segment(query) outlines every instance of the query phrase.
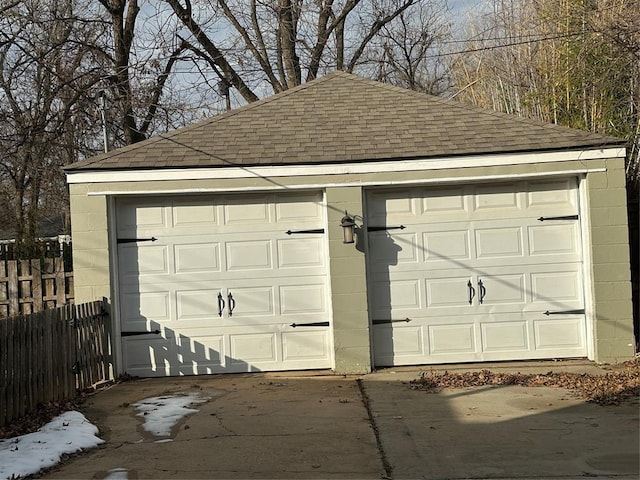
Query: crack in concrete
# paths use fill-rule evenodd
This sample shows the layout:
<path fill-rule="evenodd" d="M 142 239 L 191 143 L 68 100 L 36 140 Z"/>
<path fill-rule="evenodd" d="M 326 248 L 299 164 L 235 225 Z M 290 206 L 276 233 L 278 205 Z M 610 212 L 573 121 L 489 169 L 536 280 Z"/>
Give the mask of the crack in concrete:
<path fill-rule="evenodd" d="M 376 439 L 376 443 L 380 457 L 385 473 L 383 478 L 386 480 L 393 480 L 393 467 L 388 460 L 381 441 L 380 433 L 373 414 L 370 404 L 370 400 L 365 390 L 364 384 L 361 379 L 357 379 L 356 383 L 360 392 L 361 398 L 368 415 L 369 421 L 372 428 Z"/>

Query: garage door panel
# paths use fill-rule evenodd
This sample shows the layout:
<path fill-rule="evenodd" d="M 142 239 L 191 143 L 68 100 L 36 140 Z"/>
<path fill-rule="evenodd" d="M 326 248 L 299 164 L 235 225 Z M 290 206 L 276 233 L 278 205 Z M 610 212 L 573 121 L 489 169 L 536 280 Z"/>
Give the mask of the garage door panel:
<path fill-rule="evenodd" d="M 417 235 L 419 261 L 393 263 L 390 244 L 383 244 L 384 232 L 369 233 L 370 248 L 368 262 L 371 320 L 398 320 L 410 318 L 410 329 L 420 329 L 425 343 L 422 354 L 415 353 L 415 348 L 396 347 L 396 342 L 403 341 L 399 334 L 407 325 L 401 323 L 385 329 L 373 324 L 375 344 L 381 351 L 374 351 L 375 363 L 382 365 L 560 357 L 586 355 L 586 318 L 577 314 L 575 319 L 556 316 L 568 311 L 584 311 L 580 220 L 555 218 L 578 215 L 577 181 L 573 179 L 543 179 L 490 185 L 471 184 L 456 187 L 408 189 L 404 192 L 376 192 L 367 196 L 367 213 L 370 209 L 384 215 L 391 198 L 396 205 L 421 205 L 421 215 L 396 214 L 390 213 L 377 222 L 382 225 L 404 224 L 407 228 L 401 235 Z M 553 323 L 538 323 L 549 317 Z M 564 338 L 553 342 L 554 334 Z M 406 351 L 407 355 L 397 355 L 397 351 Z M 395 230 L 387 238 L 396 238 Z"/>
<path fill-rule="evenodd" d="M 276 221 L 281 224 L 291 224 L 298 225 L 311 223 L 316 225 L 322 223 L 323 213 L 323 205 L 322 196 L 319 194 L 310 199 L 308 195 L 292 195 L 285 198 L 279 198 L 275 206 Z"/>
<path fill-rule="evenodd" d="M 283 358 L 284 360 L 296 362 L 301 361 L 306 361 L 318 359 L 329 359 L 331 354 L 327 347 L 329 344 L 328 332 L 325 330 L 304 330 L 306 331 L 286 332 L 282 332 Z"/>
<path fill-rule="evenodd" d="M 461 323 L 449 325 L 429 325 L 428 330 L 430 354 L 432 355 L 470 353 L 476 352 L 476 340 L 475 327 L 473 323 Z"/>
<path fill-rule="evenodd" d="M 139 232 L 163 230 L 167 228 L 170 224 L 167 209 L 166 207 L 146 204 L 130 204 L 126 203 L 120 205 L 118 213 L 118 237 L 130 236 L 134 238 Z"/>
<path fill-rule="evenodd" d="M 217 316 L 217 296 L 221 289 L 205 289 L 203 290 L 182 290 L 176 291 L 175 295 L 177 308 L 177 321 L 188 320 L 211 320 L 214 315 Z"/>
<path fill-rule="evenodd" d="M 213 204 L 208 204 L 204 205 L 198 202 L 181 202 L 173 205 L 172 212 L 173 227 L 180 228 L 186 228 L 203 227 L 207 228 L 218 227 L 220 223 L 219 209 L 217 205 Z"/>
<path fill-rule="evenodd" d="M 136 337 L 127 337 L 123 342 L 123 353 L 127 366 L 127 373 L 137 376 L 164 376 L 169 374 L 170 364 L 171 359 L 176 357 L 175 343 L 172 339 L 168 339 L 161 337 L 150 338 Z"/>
<path fill-rule="evenodd" d="M 584 348 L 584 322 L 579 314 L 574 316 L 570 316 L 547 319 L 538 318 L 534 321 L 535 345 L 537 350 L 544 350 L 573 349 L 581 352 Z"/>
<path fill-rule="evenodd" d="M 137 292 L 121 294 L 121 315 L 128 326 L 128 328 L 139 327 L 141 322 L 146 324 L 147 320 L 164 321 L 171 319 L 171 313 L 170 292 L 166 291 L 161 292 L 155 291 L 150 292 Z"/>
<path fill-rule="evenodd" d="M 474 187 L 475 193 L 473 196 L 473 206 L 474 210 L 480 212 L 489 211 L 494 212 L 498 209 L 503 215 L 521 208 L 520 200 L 516 184 L 508 183 L 510 184 L 479 186 Z"/>
<path fill-rule="evenodd" d="M 264 240 L 262 241 L 244 241 L 226 242 L 225 246 L 226 268 L 228 271 L 241 270 L 245 271 L 250 270 L 264 270 L 273 268 L 272 257 L 272 241 Z"/>
<path fill-rule="evenodd" d="M 326 258 L 323 246 L 323 238 L 319 236 L 311 237 L 307 236 L 306 238 L 298 237 L 299 238 L 280 239 L 276 240 L 277 250 L 277 265 L 279 269 L 306 269 L 309 267 L 324 267 L 326 262 Z"/>
<path fill-rule="evenodd" d="M 463 192 L 463 188 L 458 188 L 455 187 L 451 188 L 429 189 L 421 192 L 422 196 L 421 202 L 422 210 L 421 214 L 431 217 L 459 216 L 467 214 L 467 206 Z"/>
<path fill-rule="evenodd" d="M 458 263 L 463 260 L 469 260 L 471 256 L 471 247 L 469 234 L 469 230 L 447 230 L 443 231 L 425 232 L 422 237 L 423 245 L 423 257 L 424 261 L 429 263 L 446 262 Z"/>
<path fill-rule="evenodd" d="M 230 362 L 232 365 L 271 362 L 277 362 L 276 332 L 265 332 L 263 333 L 232 333 L 229 335 L 230 343 Z"/>
<path fill-rule="evenodd" d="M 511 319 L 510 321 L 504 321 L 484 322 L 480 323 L 483 351 L 488 352 L 528 352 L 530 349 L 528 323 L 524 320 L 519 321 Z"/>
<path fill-rule="evenodd" d="M 141 276 L 169 274 L 169 254 L 167 245 L 143 244 L 121 244 L 119 247 L 119 273 L 125 281 L 137 283 L 139 277 Z"/>
<path fill-rule="evenodd" d="M 386 232 L 374 232 L 369 234 L 369 250 L 372 261 L 372 267 L 377 270 L 382 270 L 387 271 L 389 267 L 406 264 L 418 264 L 418 254 L 417 237 L 415 233 L 390 234 Z"/>
<path fill-rule="evenodd" d="M 426 290 L 427 310 L 437 309 L 431 314 L 438 315 L 438 309 L 455 307 L 459 307 L 463 310 L 469 307 L 470 290 L 468 284 L 470 280 L 468 276 L 448 276 L 444 278 L 426 278 Z"/>
<path fill-rule="evenodd" d="M 225 359 L 224 336 L 220 335 L 215 335 L 199 334 L 196 340 L 191 336 L 180 333 L 176 338 L 176 357 L 174 361 L 170 362 L 173 365 L 179 365 L 180 373 L 184 375 L 210 373 L 216 373 L 220 367 L 224 365 Z"/>
<path fill-rule="evenodd" d="M 254 226 L 263 226 L 271 223 L 272 219 L 271 220 L 269 205 L 260 202 L 251 204 L 244 203 L 240 200 L 235 200 L 236 204 L 225 205 L 224 210 L 224 224 L 228 226 L 236 224 L 242 225 L 244 227 L 249 225 Z"/>
<path fill-rule="evenodd" d="M 274 287 L 270 286 L 263 286 L 261 287 L 242 287 L 228 288 L 228 290 L 233 296 L 235 304 L 230 321 L 244 321 L 242 317 L 256 317 L 265 316 L 272 317 L 275 313 L 274 297 L 275 297 Z M 228 312 L 230 307 L 227 303 L 226 307 Z"/>
<path fill-rule="evenodd" d="M 371 208 L 367 214 L 367 220 L 370 225 L 384 225 L 388 218 L 394 220 L 399 219 L 406 221 L 419 215 L 419 211 L 417 211 L 415 202 L 411 198 L 407 196 L 406 190 L 401 191 L 395 190 L 384 192 L 372 193 L 373 200 L 371 203 Z"/>
<path fill-rule="evenodd" d="M 288 348 L 283 343 L 292 323 L 330 323 L 325 235 L 287 236 L 286 230 L 325 228 L 322 192 L 313 193 L 170 197 L 117 200 L 117 222 L 119 229 L 140 232 L 159 239 L 152 243 L 139 242 L 118 244 L 121 331 L 139 331 L 162 330 L 162 338 L 141 337 L 131 344 L 130 337 L 122 337 L 124 370 L 147 376 L 318 368 L 332 367 L 331 330 L 330 326 L 319 326 L 290 337 Z M 138 211 L 142 212 L 143 225 L 137 225 Z"/>
<path fill-rule="evenodd" d="M 279 287 L 280 307 L 280 313 L 283 315 L 295 315 L 327 313 L 327 301 L 326 303 L 327 294 L 325 284 L 321 283 L 320 284 L 292 285 L 284 285 Z"/>
<path fill-rule="evenodd" d="M 481 259 L 490 259 L 506 257 L 524 257 L 524 253 L 522 227 L 506 227 L 504 228 L 491 228 L 475 229 L 476 258 Z"/>
<path fill-rule="evenodd" d="M 557 271 L 537 272 L 531 274 L 531 287 L 532 303 L 538 303 L 550 308 L 579 308 L 583 303 L 583 284 L 581 272 L 578 270 L 573 271 Z"/>
<path fill-rule="evenodd" d="M 477 294 L 482 297 L 482 307 L 489 307 L 497 305 L 514 305 L 523 306 L 526 300 L 527 287 L 524 273 L 520 274 L 505 274 L 483 275 L 480 278 L 484 291 L 484 296 L 480 290 L 479 286 Z"/>
<path fill-rule="evenodd" d="M 531 256 L 536 256 L 551 255 L 558 256 L 573 255 L 577 256 L 580 255 L 580 245 L 578 241 L 578 222 L 570 222 L 572 223 L 550 224 L 541 224 L 528 227 L 529 252 Z"/>
<path fill-rule="evenodd" d="M 174 245 L 175 270 L 176 274 L 191 274 L 197 272 L 202 272 L 217 273 L 221 271 L 221 257 L 220 244 L 216 242 L 214 243 L 202 243 L 182 244 Z"/>
<path fill-rule="evenodd" d="M 406 326 L 374 325 L 373 330 L 373 341 L 375 352 L 378 352 L 382 358 L 390 358 L 392 359 L 405 357 L 416 358 L 421 358 L 426 354 L 424 346 L 423 331 L 422 326 Z"/>
<path fill-rule="evenodd" d="M 575 179 L 568 179 L 535 181 L 529 182 L 527 196 L 527 207 L 533 209 L 539 208 L 544 209 L 558 209 L 567 208 L 575 213 L 577 206 L 576 197 L 573 193 L 576 187 Z"/>
<path fill-rule="evenodd" d="M 418 279 L 396 280 L 390 284 L 386 278 L 372 283 L 371 297 L 372 301 L 373 311 L 377 319 L 381 315 L 388 316 L 392 310 L 395 312 L 402 310 L 406 314 L 405 310 L 420 309 L 422 305 L 421 283 Z"/>

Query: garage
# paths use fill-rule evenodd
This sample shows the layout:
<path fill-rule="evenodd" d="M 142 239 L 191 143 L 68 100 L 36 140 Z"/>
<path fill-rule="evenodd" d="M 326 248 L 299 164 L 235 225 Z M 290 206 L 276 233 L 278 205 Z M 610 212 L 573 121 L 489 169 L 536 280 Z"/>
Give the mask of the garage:
<path fill-rule="evenodd" d="M 564 179 L 395 190 L 373 190 L 367 197 L 369 253 L 368 260 L 374 361 L 377 366 L 548 358 L 585 357 L 587 352 L 582 249 L 577 179 Z"/>
<path fill-rule="evenodd" d="M 625 361 L 635 356 L 625 184 L 625 142 L 618 139 L 471 107 L 337 71 L 286 91 L 173 131 L 66 166 L 70 197 L 76 303 L 104 299 L 111 309 L 114 373 L 147 377 L 290 370 L 325 370 L 341 374 L 365 374 L 377 367 L 513 360 L 587 358 L 603 364 Z"/>
<path fill-rule="evenodd" d="M 190 375 L 194 374 L 332 368 L 332 354 L 324 230 L 323 199 L 320 192 L 289 194 L 121 198 L 116 203 L 120 334 L 124 368 L 129 374 L 139 376 Z"/>

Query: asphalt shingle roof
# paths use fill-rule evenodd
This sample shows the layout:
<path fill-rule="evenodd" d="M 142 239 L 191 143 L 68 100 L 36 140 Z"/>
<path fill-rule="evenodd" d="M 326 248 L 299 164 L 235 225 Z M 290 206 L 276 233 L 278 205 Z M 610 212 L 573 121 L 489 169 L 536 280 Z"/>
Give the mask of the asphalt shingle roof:
<path fill-rule="evenodd" d="M 287 91 L 195 124 L 73 164 L 66 170 L 144 169 L 309 164 L 458 156 L 463 155 L 592 148 L 624 144 L 622 140 L 467 106 L 458 102 L 403 89 L 342 72 L 335 72 Z"/>

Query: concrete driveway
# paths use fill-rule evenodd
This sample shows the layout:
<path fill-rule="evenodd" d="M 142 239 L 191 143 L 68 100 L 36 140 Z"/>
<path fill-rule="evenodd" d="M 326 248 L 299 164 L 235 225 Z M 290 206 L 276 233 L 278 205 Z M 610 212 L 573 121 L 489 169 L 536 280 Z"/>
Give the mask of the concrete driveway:
<path fill-rule="evenodd" d="M 554 388 L 497 387 L 450 390 L 432 394 L 410 389 L 409 380 L 419 377 L 419 369 L 394 369 L 359 377 L 341 377 L 328 375 L 264 374 L 147 379 L 116 385 L 93 396 L 83 407 L 84 414 L 99 427 L 106 444 L 82 455 L 74 457 L 41 478 L 176 478 L 226 478 L 455 479 L 568 479 L 577 478 L 638 479 L 639 473 L 639 440 L 638 403 L 607 407 L 584 403 L 565 390 Z M 178 423 L 169 437 L 158 438 L 145 432 L 132 404 L 151 396 L 196 393 L 209 400 L 192 408 L 199 410 Z M 545 371 L 567 368 L 583 371 L 594 368 L 591 364 L 574 362 L 562 365 L 537 363 L 532 367 Z M 503 365 L 499 367 L 522 371 L 528 367 Z"/>

